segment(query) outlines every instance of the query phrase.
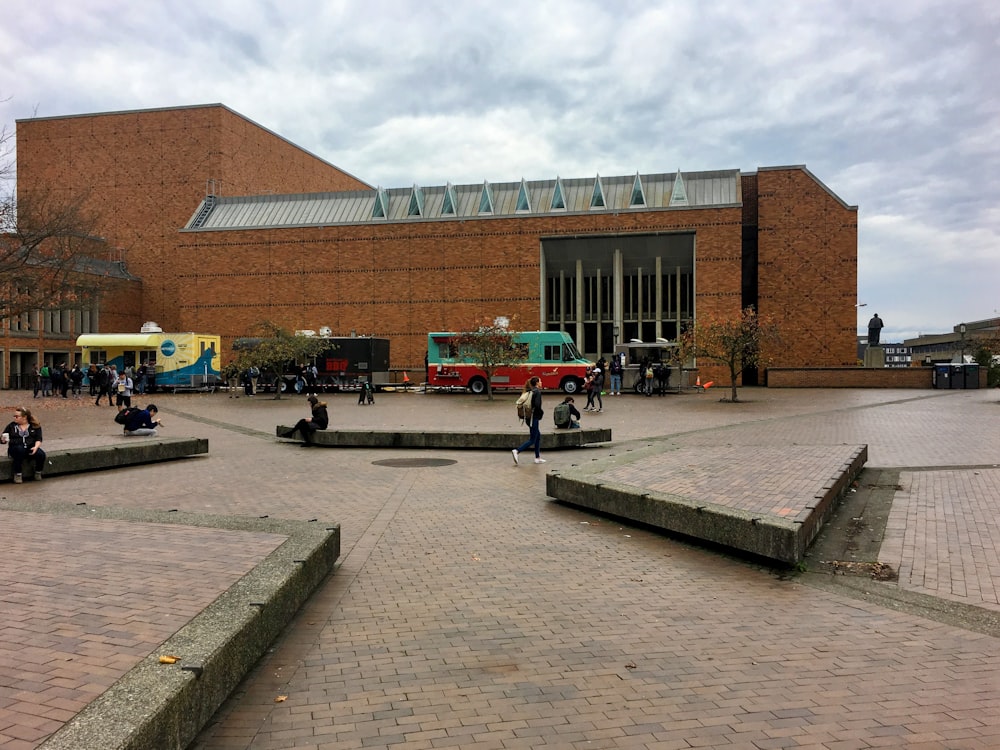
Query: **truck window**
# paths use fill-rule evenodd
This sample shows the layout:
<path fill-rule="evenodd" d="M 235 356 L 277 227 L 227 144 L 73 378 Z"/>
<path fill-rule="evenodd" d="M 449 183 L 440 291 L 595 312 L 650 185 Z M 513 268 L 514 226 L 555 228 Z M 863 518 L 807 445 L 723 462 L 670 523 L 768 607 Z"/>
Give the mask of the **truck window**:
<path fill-rule="evenodd" d="M 553 345 L 544 345 L 544 359 L 547 361 L 563 361 L 562 346 L 561 344 L 557 344 Z"/>

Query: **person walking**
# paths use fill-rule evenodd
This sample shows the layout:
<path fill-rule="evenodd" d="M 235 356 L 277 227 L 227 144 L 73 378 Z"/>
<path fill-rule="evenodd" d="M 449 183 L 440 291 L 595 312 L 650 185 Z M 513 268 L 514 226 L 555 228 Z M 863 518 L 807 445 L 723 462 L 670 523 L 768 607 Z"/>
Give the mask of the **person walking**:
<path fill-rule="evenodd" d="M 87 370 L 87 374 L 89 389 L 89 395 L 92 397 L 96 397 L 99 392 L 99 377 L 100 371 L 95 363 L 91 362 Z"/>
<path fill-rule="evenodd" d="M 50 368 L 47 364 L 43 364 L 40 369 L 40 374 L 42 397 L 48 397 L 52 395 L 52 378 Z"/>
<path fill-rule="evenodd" d="M 105 365 L 99 371 L 97 375 L 97 397 L 94 404 L 100 406 L 102 397 L 107 396 L 109 406 L 114 406 L 111 389 L 113 378 L 111 370 Z"/>
<path fill-rule="evenodd" d="M 72 392 L 75 398 L 79 398 L 82 394 L 82 383 L 84 378 L 84 374 L 79 365 L 76 363 L 68 375 Z"/>
<path fill-rule="evenodd" d="M 316 430 L 326 430 L 329 424 L 328 410 L 326 402 L 320 402 L 315 394 L 310 394 L 307 399 L 311 409 L 311 417 L 300 419 L 293 428 L 285 433 L 282 437 L 292 437 L 296 430 L 302 435 L 304 446 L 313 445 L 312 439 Z"/>
<path fill-rule="evenodd" d="M 23 483 L 22 472 L 23 463 L 26 458 L 34 461 L 34 480 L 41 480 L 47 454 L 42 449 L 42 429 L 40 424 L 27 408 L 17 407 L 14 411 L 13 421 L 8 424 L 0 435 L 0 443 L 8 444 L 8 454 L 12 462 L 13 483 Z"/>
<path fill-rule="evenodd" d="M 531 392 L 531 409 L 529 427 L 530 431 L 528 440 L 518 448 L 512 449 L 512 454 L 515 465 L 519 464 L 519 454 L 533 447 L 535 455 L 534 463 L 541 464 L 546 462 L 540 455 L 540 444 L 541 440 L 540 421 L 544 415 L 539 377 L 535 376 L 528 381 Z"/>
<path fill-rule="evenodd" d="M 40 369 L 36 363 L 33 368 L 32 377 L 33 393 L 33 397 L 37 399 L 42 386 L 41 381 Z"/>
<path fill-rule="evenodd" d="M 129 370 L 125 369 L 118 377 L 115 381 L 113 388 L 116 395 L 116 405 L 120 408 L 131 408 L 131 401 L 133 386 L 133 381 L 129 374 Z"/>
<path fill-rule="evenodd" d="M 622 377 L 624 369 L 623 367 L 621 355 L 615 354 L 612 358 L 611 362 L 609 366 L 610 372 L 610 392 L 612 396 L 621 396 Z"/>

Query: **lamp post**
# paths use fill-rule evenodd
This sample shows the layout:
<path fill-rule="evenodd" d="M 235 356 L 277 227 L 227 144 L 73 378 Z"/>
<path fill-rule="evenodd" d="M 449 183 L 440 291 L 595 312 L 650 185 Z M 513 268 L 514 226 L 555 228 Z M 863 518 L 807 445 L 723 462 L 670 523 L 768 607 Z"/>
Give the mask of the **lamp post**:
<path fill-rule="evenodd" d="M 960 364 L 964 364 L 964 358 L 965 340 L 967 329 L 967 325 L 963 323 L 958 327 L 961 338 Z"/>
<path fill-rule="evenodd" d="M 620 330 L 618 325 L 613 325 L 613 334 L 614 344 L 617 345 L 619 337 Z"/>

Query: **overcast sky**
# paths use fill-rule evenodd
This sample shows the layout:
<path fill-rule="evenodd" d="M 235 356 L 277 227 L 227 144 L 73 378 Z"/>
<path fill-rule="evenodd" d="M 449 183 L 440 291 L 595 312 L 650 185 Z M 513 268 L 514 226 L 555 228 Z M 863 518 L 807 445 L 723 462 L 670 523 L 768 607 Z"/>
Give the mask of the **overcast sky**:
<path fill-rule="evenodd" d="M 771 0 L 670 1 L 422 0 L 218 0 L 210 3 L 83 0 L 4 0 L 0 15 L 0 123 L 10 132 L 16 119 L 220 102 L 372 185 L 397 187 L 619 175 L 804 164 L 846 203 L 859 206 L 859 332 L 875 311 L 885 320 L 882 342 L 949 330 L 960 322 L 1000 316 L 1000 4 L 993 0 L 848 0 L 778 3 Z"/>

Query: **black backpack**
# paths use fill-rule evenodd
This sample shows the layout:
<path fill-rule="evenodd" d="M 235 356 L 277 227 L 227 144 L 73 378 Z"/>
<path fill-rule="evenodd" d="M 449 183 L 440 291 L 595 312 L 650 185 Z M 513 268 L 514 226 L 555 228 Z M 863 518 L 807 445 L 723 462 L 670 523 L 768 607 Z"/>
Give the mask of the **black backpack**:
<path fill-rule="evenodd" d="M 132 414 L 139 409 L 132 407 L 121 409 L 114 417 L 114 421 L 120 425 L 124 425 Z"/>

